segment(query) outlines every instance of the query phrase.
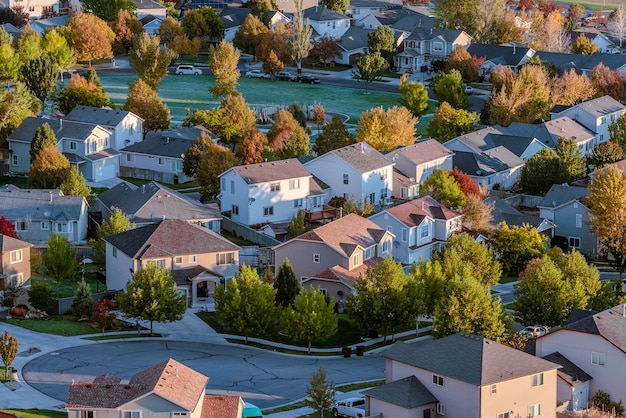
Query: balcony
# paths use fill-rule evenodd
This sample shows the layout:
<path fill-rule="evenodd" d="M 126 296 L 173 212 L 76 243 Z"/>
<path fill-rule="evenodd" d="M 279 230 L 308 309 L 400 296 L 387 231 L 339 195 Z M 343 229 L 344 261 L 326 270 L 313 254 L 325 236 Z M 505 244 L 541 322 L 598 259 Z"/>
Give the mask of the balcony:
<path fill-rule="evenodd" d="M 339 213 L 339 209 L 328 205 L 323 205 L 321 210 L 315 211 L 304 210 L 304 215 L 305 221 L 310 223 L 313 222 L 319 222 L 327 220 L 332 220 L 336 218 Z"/>

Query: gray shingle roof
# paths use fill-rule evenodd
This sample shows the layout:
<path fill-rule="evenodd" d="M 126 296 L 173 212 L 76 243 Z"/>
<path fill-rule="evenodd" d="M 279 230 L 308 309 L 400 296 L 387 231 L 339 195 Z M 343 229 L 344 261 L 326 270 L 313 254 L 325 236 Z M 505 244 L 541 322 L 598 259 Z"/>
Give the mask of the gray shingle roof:
<path fill-rule="evenodd" d="M 594 117 L 597 118 L 617 112 L 625 109 L 625 106 L 618 101 L 607 95 L 605 96 L 594 99 L 572 106 L 572 108 L 577 108 L 583 111 L 588 113 Z"/>
<path fill-rule="evenodd" d="M 83 207 L 86 203 L 82 196 L 64 196 L 60 190 L 28 189 L 6 188 L 0 188 L 0 213 L 11 221 L 22 220 L 40 221 L 45 220 L 56 219 L 61 215 L 65 216 L 70 220 L 78 220 L 81 215 Z"/>
<path fill-rule="evenodd" d="M 71 121 L 97 124 L 106 127 L 115 127 L 128 115 L 132 113 L 128 111 L 116 110 L 86 106 L 76 106 L 66 117 L 65 119 Z"/>
<path fill-rule="evenodd" d="M 580 201 L 584 197 L 588 196 L 588 192 L 587 188 L 575 186 L 554 184 L 539 203 L 537 206 L 540 207 L 553 208 L 558 207 L 566 203 L 576 200 Z"/>
<path fill-rule="evenodd" d="M 411 29 L 411 34 L 406 38 L 412 40 L 430 40 L 435 38 L 439 38 L 447 42 L 453 43 L 457 39 L 463 34 L 462 30 L 435 28 L 415 27 Z"/>
<path fill-rule="evenodd" d="M 561 116 L 539 124 L 530 124 L 514 122 L 506 129 L 510 134 L 536 138 L 549 147 L 554 148 L 557 146 L 558 138 L 561 137 L 572 139 L 577 143 L 585 142 L 593 139 L 596 135 L 576 121 L 567 116 Z"/>
<path fill-rule="evenodd" d="M 484 57 L 488 60 L 501 64 L 509 66 L 517 66 L 527 53 L 532 50 L 532 48 L 504 46 L 487 44 L 473 43 L 467 49 L 471 56 Z"/>
<path fill-rule="evenodd" d="M 603 336 L 602 337 L 622 351 L 626 353 L 626 305 L 618 305 L 608 309 L 583 318 L 574 322 L 570 322 L 561 329 L 568 330 Z"/>
<path fill-rule="evenodd" d="M 303 11 L 303 19 L 309 19 L 315 21 L 328 21 L 345 20 L 350 18 L 329 9 L 324 6 L 314 6 L 316 7 L 311 7 Z"/>
<path fill-rule="evenodd" d="M 385 155 L 388 160 L 393 161 L 395 155 L 402 156 L 416 165 L 447 157 L 453 154 L 453 152 L 434 139 L 427 139 L 418 141 L 414 144 L 405 147 L 399 148 Z"/>
<path fill-rule="evenodd" d="M 425 340 L 411 344 L 397 342 L 383 354 L 386 358 L 451 378 L 463 381 L 476 386 L 482 386 L 494 384 L 559 368 L 558 365 L 515 349 L 478 336 L 462 333 L 458 333 L 440 339 L 432 340 Z"/>
<path fill-rule="evenodd" d="M 363 392 L 366 396 L 372 397 L 400 407 L 410 409 L 438 402 L 438 399 L 414 376 L 410 376 L 384 385 L 367 390 Z"/>
<path fill-rule="evenodd" d="M 38 129 L 46 123 L 52 128 L 58 140 L 65 138 L 69 139 L 84 140 L 88 138 L 95 130 L 104 129 L 105 134 L 111 135 L 109 131 L 93 123 L 76 122 L 72 121 L 53 119 L 49 119 L 33 117 L 28 117 L 9 136 L 8 139 L 30 143 Z"/>
<path fill-rule="evenodd" d="M 199 127 L 181 128 L 175 130 L 165 131 L 150 131 L 142 141 L 130 145 L 120 150 L 123 152 L 129 152 L 150 155 L 155 155 L 182 159 L 181 155 L 185 153 L 194 142 L 199 138 L 202 133 L 207 133 L 214 141 L 218 138 L 205 128 Z"/>
<path fill-rule="evenodd" d="M 556 352 L 543 357 L 546 360 L 558 364 L 563 367 L 557 371 L 557 375 L 572 386 L 576 386 L 582 383 L 592 380 L 592 377 L 573 363 L 559 352 Z"/>
<path fill-rule="evenodd" d="M 348 146 L 331 151 L 330 152 L 342 159 L 349 164 L 362 173 L 366 173 L 375 170 L 392 165 L 393 163 L 386 159 L 385 156 L 365 142 L 360 142 Z"/>
<path fill-rule="evenodd" d="M 520 157 L 532 142 L 535 138 L 531 135 L 515 135 L 509 134 L 508 129 L 497 126 L 494 126 L 476 131 L 461 135 L 453 139 L 460 141 L 471 147 L 477 151 L 487 151 L 502 146 L 517 156 Z"/>
<path fill-rule="evenodd" d="M 367 47 L 368 45 L 368 34 L 374 31 L 373 29 L 367 29 L 360 27 L 351 27 L 341 36 L 340 48 L 346 51 L 351 51 Z"/>
<path fill-rule="evenodd" d="M 290 159 L 238 166 L 231 168 L 248 184 L 257 184 L 266 182 L 283 180 L 306 177 L 310 177 L 311 175 L 299 160 L 295 159 Z"/>
<path fill-rule="evenodd" d="M 430 18 L 418 12 L 410 10 L 406 8 L 396 8 L 377 12 L 372 14 L 381 24 L 393 27 L 399 21 L 408 17 L 414 19 L 413 23 L 413 27 L 417 26 L 419 18 L 426 20 Z"/>
<path fill-rule="evenodd" d="M 480 154 L 470 152 L 456 151 L 453 157 L 453 166 L 465 173 L 472 176 L 486 176 L 507 170 L 511 168 L 520 166 L 524 164 L 522 160 L 514 154 L 503 147 L 497 147 Z"/>

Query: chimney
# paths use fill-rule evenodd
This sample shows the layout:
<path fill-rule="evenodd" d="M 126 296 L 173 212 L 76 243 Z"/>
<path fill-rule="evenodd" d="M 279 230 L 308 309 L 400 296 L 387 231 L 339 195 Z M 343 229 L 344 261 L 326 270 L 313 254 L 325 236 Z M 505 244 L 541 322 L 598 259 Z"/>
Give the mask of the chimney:
<path fill-rule="evenodd" d="M 175 369 L 176 373 L 176 376 L 178 379 L 179 375 L 179 369 L 177 368 Z"/>
<path fill-rule="evenodd" d="M 146 189 L 145 185 L 146 184 L 142 185 L 142 193 L 145 193 L 145 187 Z"/>
<path fill-rule="evenodd" d="M 514 42 L 513 44 L 513 55 L 517 54 L 516 53 L 516 46 Z"/>
<path fill-rule="evenodd" d="M 59 131 L 63 129 L 63 120 L 61 117 L 59 120 L 60 125 L 59 130 Z"/>
<path fill-rule="evenodd" d="M 52 195 L 52 191 L 49 191 L 49 203 L 52 204 L 53 197 Z"/>
<path fill-rule="evenodd" d="M 422 203 L 421 207 L 422 205 L 422 210 L 425 210 L 425 203 L 422 199 L 421 205 Z"/>

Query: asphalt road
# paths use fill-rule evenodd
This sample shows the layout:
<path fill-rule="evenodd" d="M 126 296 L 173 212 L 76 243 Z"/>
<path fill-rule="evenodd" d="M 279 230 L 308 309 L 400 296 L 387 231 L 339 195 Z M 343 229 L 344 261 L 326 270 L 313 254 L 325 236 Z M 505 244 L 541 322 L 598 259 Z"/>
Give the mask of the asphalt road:
<path fill-rule="evenodd" d="M 329 379 L 338 384 L 379 379 L 383 379 L 385 375 L 385 360 L 377 354 L 350 358 L 293 356 L 242 347 L 202 343 L 151 340 L 153 341 L 136 341 L 99 343 L 59 350 L 36 358 L 24 366 L 22 373 L 24 380 L 35 389 L 61 402 L 65 402 L 71 381 L 90 381 L 101 374 L 110 373 L 126 380 L 134 374 L 162 361 L 172 358 L 209 377 L 207 392 L 237 394 L 262 408 L 277 406 L 299 399 L 304 395 L 312 373 L 321 365 L 326 369 Z"/>

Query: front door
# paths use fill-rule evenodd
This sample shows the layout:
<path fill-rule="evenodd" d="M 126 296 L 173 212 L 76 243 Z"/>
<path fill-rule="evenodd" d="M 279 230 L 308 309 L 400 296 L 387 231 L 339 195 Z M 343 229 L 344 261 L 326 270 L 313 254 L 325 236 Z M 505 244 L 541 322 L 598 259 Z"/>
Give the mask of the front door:
<path fill-rule="evenodd" d="M 431 414 L 430 413 L 430 408 L 428 408 L 423 411 L 423 418 L 430 418 Z"/>

